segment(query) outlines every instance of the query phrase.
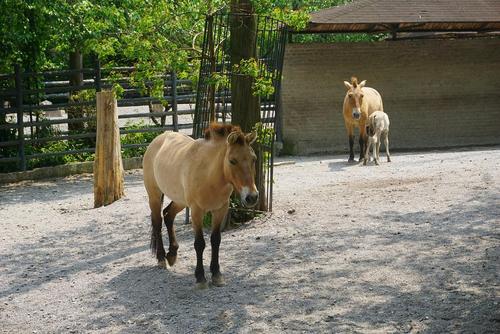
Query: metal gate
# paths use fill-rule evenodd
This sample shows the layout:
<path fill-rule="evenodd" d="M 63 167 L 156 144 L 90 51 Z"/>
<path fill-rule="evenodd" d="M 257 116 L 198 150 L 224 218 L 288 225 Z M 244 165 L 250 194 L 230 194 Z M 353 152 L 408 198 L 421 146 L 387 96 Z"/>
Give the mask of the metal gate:
<path fill-rule="evenodd" d="M 257 53 L 255 60 L 260 73 L 265 75 L 270 81 L 274 90 L 272 94 L 260 97 L 260 133 L 257 151 L 259 156 L 258 162 L 262 171 L 257 177 L 256 184 L 262 184 L 265 195 L 265 207 L 269 212 L 272 208 L 274 143 L 276 139 L 281 137 L 281 118 L 280 89 L 283 60 L 287 34 L 287 29 L 284 23 L 273 18 L 251 14 L 232 14 L 224 12 L 219 12 L 206 17 L 202 54 L 197 92 L 195 115 L 193 126 L 193 138 L 200 138 L 211 121 L 231 122 L 231 86 L 223 83 L 231 82 L 232 76 L 241 75 L 235 71 L 231 63 L 230 45 L 231 33 L 231 23 L 236 15 L 240 17 L 252 15 L 256 22 L 257 34 L 255 41 Z M 213 82 L 217 79 L 218 83 Z"/>

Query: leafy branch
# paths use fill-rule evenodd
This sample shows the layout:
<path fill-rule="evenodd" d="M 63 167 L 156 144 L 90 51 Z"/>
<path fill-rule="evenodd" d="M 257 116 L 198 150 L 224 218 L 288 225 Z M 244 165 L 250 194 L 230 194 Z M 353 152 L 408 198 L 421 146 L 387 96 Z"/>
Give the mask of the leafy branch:
<path fill-rule="evenodd" d="M 277 75 L 275 71 L 268 71 L 264 63 L 259 63 L 255 58 L 251 58 L 249 59 L 242 59 L 239 64 L 234 64 L 232 70 L 233 74 L 239 75 L 243 75 L 251 77 L 255 80 L 252 84 L 252 92 L 255 96 L 268 97 L 272 95 L 275 91 L 273 79 Z"/>

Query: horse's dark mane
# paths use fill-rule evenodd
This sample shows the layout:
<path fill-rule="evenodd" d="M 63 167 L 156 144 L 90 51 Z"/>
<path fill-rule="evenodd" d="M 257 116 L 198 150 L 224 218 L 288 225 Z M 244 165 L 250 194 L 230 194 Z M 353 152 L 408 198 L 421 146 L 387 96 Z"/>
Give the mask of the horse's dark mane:
<path fill-rule="evenodd" d="M 227 137 L 230 133 L 236 131 L 241 132 L 241 130 L 239 126 L 235 126 L 231 124 L 217 123 L 216 124 L 215 122 L 210 124 L 209 128 L 205 130 L 204 137 L 205 140 L 209 140 L 216 137 L 223 138 Z"/>
<path fill-rule="evenodd" d="M 356 88 L 358 84 L 357 78 L 353 76 L 352 78 L 351 76 L 351 82 L 353 87 Z"/>

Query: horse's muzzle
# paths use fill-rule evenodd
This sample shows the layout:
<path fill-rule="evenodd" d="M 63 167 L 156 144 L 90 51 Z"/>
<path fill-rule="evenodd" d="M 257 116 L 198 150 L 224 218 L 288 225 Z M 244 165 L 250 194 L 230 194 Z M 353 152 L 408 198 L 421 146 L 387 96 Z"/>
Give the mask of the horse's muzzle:
<path fill-rule="evenodd" d="M 353 119 L 358 120 L 360 119 L 361 113 L 357 112 L 353 112 L 352 115 Z"/>
<path fill-rule="evenodd" d="M 243 197 L 242 195 L 241 200 L 241 201 L 244 206 L 250 208 L 250 207 L 254 207 L 257 203 L 259 198 L 259 194 L 256 190 L 256 192 L 245 194 L 247 195 Z"/>

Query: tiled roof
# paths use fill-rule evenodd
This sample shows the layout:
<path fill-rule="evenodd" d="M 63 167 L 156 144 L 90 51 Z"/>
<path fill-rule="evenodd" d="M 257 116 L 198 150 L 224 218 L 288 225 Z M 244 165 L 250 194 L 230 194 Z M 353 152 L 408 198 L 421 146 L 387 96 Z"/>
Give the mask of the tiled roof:
<path fill-rule="evenodd" d="M 372 32 L 383 31 L 387 32 L 394 31 L 400 32 L 431 31 L 500 31 L 500 0 L 357 0 L 345 5 L 329 8 L 312 13 L 309 25 L 303 32 Z"/>

